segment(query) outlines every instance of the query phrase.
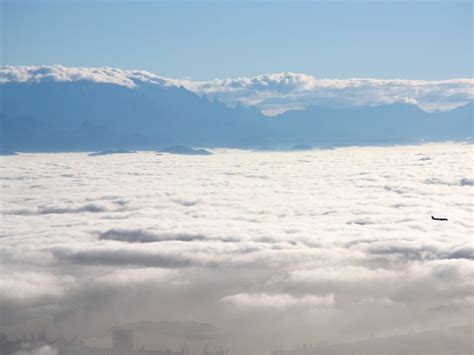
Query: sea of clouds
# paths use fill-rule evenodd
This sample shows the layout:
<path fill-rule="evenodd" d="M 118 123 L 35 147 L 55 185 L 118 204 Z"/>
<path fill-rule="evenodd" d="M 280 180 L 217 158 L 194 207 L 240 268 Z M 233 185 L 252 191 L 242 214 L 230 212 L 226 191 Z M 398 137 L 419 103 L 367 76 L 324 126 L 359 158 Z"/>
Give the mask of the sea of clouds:
<path fill-rule="evenodd" d="M 473 145 L 458 144 L 430 144 L 419 146 L 391 147 L 352 147 L 321 151 L 260 153 L 236 150 L 216 150 L 212 156 L 157 155 L 152 152 L 91 157 L 84 153 L 27 154 L 1 158 L 1 189 L 0 284 L 0 329 L 14 335 L 29 334 L 44 328 L 51 333 L 95 339 L 111 337 L 106 332 L 112 324 L 146 321 L 195 321 L 213 325 L 216 330 L 208 335 L 183 333 L 184 340 L 191 342 L 213 341 L 233 347 L 233 353 L 252 354 L 275 345 L 327 339 L 332 342 L 407 331 L 470 324 L 472 312 L 474 204 Z M 430 215 L 448 217 L 448 222 L 432 221 Z M 161 343 L 172 347 L 176 340 L 163 337 Z"/>
<path fill-rule="evenodd" d="M 187 78 L 183 79 L 168 78 L 141 70 L 126 70 L 105 67 L 96 68 L 67 67 L 59 65 L 52 66 L 6 66 L 0 68 L 0 83 L 17 82 L 26 82 L 31 83 L 51 80 L 63 82 L 85 80 L 101 83 L 110 83 L 127 87 L 131 89 L 145 85 L 182 86 L 200 95 L 206 95 L 210 98 L 215 97 L 232 107 L 238 103 L 255 106 L 268 115 L 274 115 L 292 109 L 304 109 L 314 105 L 347 106 L 370 106 L 391 104 L 397 102 L 406 102 L 415 104 L 428 111 L 449 110 L 474 100 L 474 78 L 461 78 L 446 80 L 430 80 L 390 79 L 367 78 L 325 79 L 304 74 L 288 72 L 282 73 L 264 74 L 252 77 L 244 77 L 198 81 Z"/>

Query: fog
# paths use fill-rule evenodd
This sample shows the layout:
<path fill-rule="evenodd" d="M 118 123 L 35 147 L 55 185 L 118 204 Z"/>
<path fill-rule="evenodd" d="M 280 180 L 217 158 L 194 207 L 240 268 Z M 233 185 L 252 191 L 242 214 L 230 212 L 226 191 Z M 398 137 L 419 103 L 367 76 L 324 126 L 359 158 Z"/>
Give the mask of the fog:
<path fill-rule="evenodd" d="M 193 354 L 201 354 L 204 345 L 229 347 L 231 354 L 270 354 L 271 349 L 291 349 L 300 344 L 324 342 L 365 347 L 365 353 L 378 340 L 413 339 L 405 352 L 420 353 L 434 342 L 441 353 L 466 352 L 472 348 L 474 192 L 472 144 L 445 144 L 393 147 L 355 147 L 297 152 L 254 152 L 216 148 L 211 156 L 182 156 L 150 152 L 93 156 L 82 153 L 22 154 L 1 158 L 0 329 L 12 340 L 44 331 L 51 337 L 79 338 L 91 346 L 110 347 L 112 326 L 134 329 L 135 344 L 150 349 L 178 348 L 184 342 Z M 57 352 L 49 347 L 33 351 L 39 355 Z M 431 216 L 449 218 L 444 222 L 432 220 Z"/>

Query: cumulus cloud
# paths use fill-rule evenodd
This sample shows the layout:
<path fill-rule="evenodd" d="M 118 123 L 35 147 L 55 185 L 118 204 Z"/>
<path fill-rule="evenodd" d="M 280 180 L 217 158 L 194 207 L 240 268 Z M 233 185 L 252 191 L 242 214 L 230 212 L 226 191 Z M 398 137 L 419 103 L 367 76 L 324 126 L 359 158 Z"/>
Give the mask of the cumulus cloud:
<path fill-rule="evenodd" d="M 3 157 L 0 181 L 2 188 L 0 254 L 0 314 L 0 324 L 15 336 L 45 329 L 55 337 L 80 335 L 84 340 L 110 341 L 107 331 L 115 323 L 196 321 L 215 325 L 214 339 L 235 349 L 236 353 L 255 354 L 264 352 L 268 344 L 313 341 L 315 334 L 332 342 L 366 337 L 375 331 L 388 334 L 416 329 L 439 329 L 440 322 L 448 327 L 470 324 L 474 275 L 472 240 L 473 221 L 472 146 L 461 144 L 427 144 L 419 146 L 387 147 L 350 147 L 327 150 L 272 153 L 219 149 L 210 159 L 197 156 L 179 159 L 175 156 L 143 152 L 119 157 L 107 156 L 96 162 L 83 153 L 31 154 Z M 432 221 L 430 215 L 447 216 L 448 222 Z M 203 348 L 199 340 L 190 336 L 186 341 Z M 164 334 L 160 344 L 176 344 Z M 72 177 L 88 183 L 71 184 Z"/>
<path fill-rule="evenodd" d="M 44 81 L 50 81 L 69 82 L 85 80 L 100 83 L 108 83 L 133 88 L 137 86 L 137 83 L 143 83 L 145 82 L 160 85 L 164 85 L 168 82 L 173 81 L 158 76 L 145 71 L 135 70 L 125 70 L 107 67 L 99 68 L 66 67 L 61 65 L 56 65 L 52 66 L 7 66 L 0 68 L 0 83 L 17 82 L 21 82 L 34 83 Z"/>
<path fill-rule="evenodd" d="M 474 79 L 458 79 L 437 81 L 390 79 L 359 78 L 343 79 L 321 79 L 308 75 L 288 72 L 284 73 L 261 75 L 250 78 L 241 78 L 191 83 L 183 85 L 194 91 L 211 95 L 216 95 L 225 102 L 231 103 L 239 101 L 247 105 L 254 105 L 266 112 L 271 114 L 285 111 L 289 109 L 303 109 L 313 105 L 348 106 L 384 105 L 399 102 L 417 104 L 428 111 L 450 109 L 464 104 L 474 99 Z"/>
<path fill-rule="evenodd" d="M 131 88 L 137 88 L 145 85 L 182 86 L 200 95 L 215 96 L 227 104 L 232 106 L 238 103 L 255 106 L 264 112 L 271 115 L 293 109 L 303 109 L 313 105 L 346 106 L 372 106 L 403 102 L 415 104 L 428 111 L 447 110 L 463 105 L 474 99 L 474 80 L 470 78 L 443 80 L 378 79 L 372 78 L 324 79 L 300 73 L 288 72 L 206 81 L 197 81 L 190 79 L 177 79 L 164 77 L 140 70 L 124 70 L 112 68 L 78 68 L 57 65 L 53 66 L 8 66 L 0 68 L 0 83 L 15 82 L 35 82 L 51 80 L 68 82 L 82 80 L 115 84 Z"/>

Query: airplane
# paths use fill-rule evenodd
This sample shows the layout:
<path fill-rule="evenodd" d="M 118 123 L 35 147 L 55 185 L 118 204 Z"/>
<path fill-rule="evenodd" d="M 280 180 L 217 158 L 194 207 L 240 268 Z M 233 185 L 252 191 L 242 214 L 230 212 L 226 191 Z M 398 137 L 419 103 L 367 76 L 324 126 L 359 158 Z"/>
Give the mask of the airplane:
<path fill-rule="evenodd" d="M 438 218 L 431 215 L 431 219 L 433 220 L 440 221 L 448 221 L 448 219 L 446 218 Z"/>

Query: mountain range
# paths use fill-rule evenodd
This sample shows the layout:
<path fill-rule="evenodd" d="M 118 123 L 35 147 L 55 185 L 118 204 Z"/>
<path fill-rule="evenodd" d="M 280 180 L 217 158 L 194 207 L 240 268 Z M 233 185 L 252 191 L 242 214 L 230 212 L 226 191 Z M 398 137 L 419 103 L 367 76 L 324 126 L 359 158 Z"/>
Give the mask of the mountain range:
<path fill-rule="evenodd" d="M 313 106 L 303 110 L 291 110 L 272 117 L 265 116 L 255 107 L 238 104 L 234 107 L 228 107 L 217 99 L 210 100 L 182 87 L 158 85 L 145 82 L 132 87 L 112 83 L 87 80 L 62 81 L 45 79 L 40 81 L 0 81 L 0 142 L 2 150 L 19 151 L 87 151 L 102 149 L 157 149 L 170 145 L 255 148 L 261 146 L 279 147 L 297 144 L 307 144 L 322 146 L 400 144 L 417 143 L 421 141 L 471 140 L 473 135 L 473 103 L 445 112 L 425 112 L 414 104 L 398 103 L 382 106 L 332 108 L 323 106 Z"/>

